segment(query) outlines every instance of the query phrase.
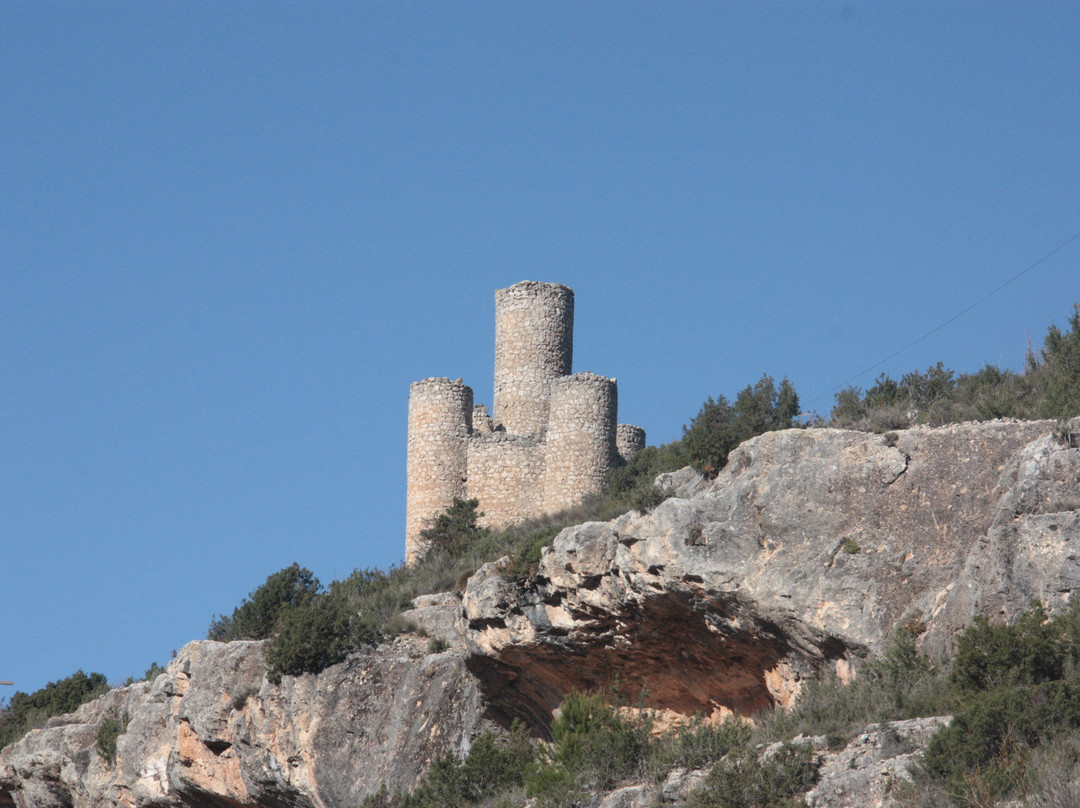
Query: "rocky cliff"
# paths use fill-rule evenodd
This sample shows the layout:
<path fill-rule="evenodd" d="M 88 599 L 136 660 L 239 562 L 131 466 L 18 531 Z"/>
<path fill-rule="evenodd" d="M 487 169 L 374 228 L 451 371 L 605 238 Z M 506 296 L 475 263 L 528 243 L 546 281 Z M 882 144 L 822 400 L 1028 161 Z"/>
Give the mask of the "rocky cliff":
<path fill-rule="evenodd" d="M 5 749 L 0 764 L 0 806 L 295 806 L 316 808 L 353 805 L 385 781 L 409 786 L 433 757 L 462 748 L 484 727 L 482 695 L 457 654 L 427 654 L 427 641 L 407 636 L 315 675 L 288 677 L 277 687 L 266 680 L 261 642 L 190 642 L 156 680 L 116 689 Z M 128 723 L 117 741 L 115 765 L 106 761 L 94 748 L 100 722 L 111 717 Z"/>
<path fill-rule="evenodd" d="M 945 653 L 976 612 L 1007 619 L 1039 598 L 1051 611 L 1064 605 L 1080 581 L 1080 451 L 1061 444 L 1055 422 L 989 422 L 877 435 L 830 429 L 776 431 L 748 441 L 732 453 L 724 471 L 710 485 L 686 472 L 671 479 L 680 493 L 645 516 L 631 512 L 609 523 L 590 523 L 567 529 L 544 555 L 534 582 L 525 588 L 505 579 L 497 563 L 482 568 L 469 582 L 462 601 L 463 631 L 470 667 L 484 683 L 490 704 L 503 715 L 531 715 L 538 726 L 567 690 L 600 688 L 616 677 L 630 694 L 647 688 L 649 707 L 686 714 L 746 713 L 773 703 L 789 704 L 804 676 L 827 664 L 845 678 L 903 622 L 918 626 L 922 649 L 932 654 Z"/>
<path fill-rule="evenodd" d="M 1080 584 L 1080 456 L 1056 422 L 989 422 L 877 435 L 839 430 L 795 430 L 766 434 L 741 445 L 718 478 L 708 483 L 686 470 L 666 478 L 678 494 L 651 512 L 568 528 L 544 553 L 537 575 L 525 584 L 508 576 L 501 562 L 485 565 L 470 579 L 464 592 L 421 599 L 411 617 L 450 646 L 444 653 L 426 654 L 427 641 L 411 635 L 354 657 L 315 676 L 288 677 L 277 687 L 265 680 L 259 643 L 191 643 L 156 681 L 116 690 L 0 752 L 0 806 L 349 806 L 386 781 L 392 788 L 413 784 L 427 762 L 448 750 L 462 750 L 486 724 L 522 717 L 543 735 L 553 709 L 567 692 L 619 683 L 626 693 L 644 692 L 647 706 L 674 715 L 749 713 L 766 705 L 791 703 L 805 677 L 826 666 L 849 678 L 868 654 L 882 647 L 899 623 L 917 626 L 924 651 L 944 654 L 975 612 L 1006 620 L 1038 598 L 1052 611 L 1063 607 Z M 105 716 L 130 718 L 112 765 L 93 750 L 97 728 Z"/>

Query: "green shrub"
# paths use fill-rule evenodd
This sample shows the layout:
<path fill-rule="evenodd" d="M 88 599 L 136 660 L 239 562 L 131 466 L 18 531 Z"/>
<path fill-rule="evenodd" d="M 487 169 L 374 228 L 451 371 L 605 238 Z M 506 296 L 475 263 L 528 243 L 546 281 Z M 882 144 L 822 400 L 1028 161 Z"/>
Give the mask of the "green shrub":
<path fill-rule="evenodd" d="M 653 743 L 651 732 L 652 724 L 646 712 L 632 717 L 624 716 L 597 694 L 572 693 L 561 703 L 559 716 L 551 728 L 552 740 L 551 759 L 554 764 L 579 777 L 580 781 L 593 788 L 606 789 L 622 779 L 635 775 L 644 776 L 648 769 L 648 762 Z"/>
<path fill-rule="evenodd" d="M 831 415 L 831 425 L 879 432 L 919 424 L 940 424 L 999 418 L 1069 418 L 1080 414 L 1080 305 L 1074 305 L 1067 332 L 1051 324 L 1038 354 L 1029 351 L 1024 372 L 1018 373 L 988 365 L 975 373 L 956 376 L 939 362 L 924 372 L 914 371 L 903 375 L 899 382 L 883 373 L 864 394 L 858 388 L 850 387 L 837 393 Z"/>
<path fill-rule="evenodd" d="M 755 385 L 747 387 L 739 393 L 733 405 L 723 396 L 707 399 L 700 411 L 683 430 L 682 445 L 692 464 L 709 476 L 715 476 L 726 464 L 728 454 L 744 441 L 768 431 L 792 428 L 799 411 L 799 400 L 794 388 L 786 378 L 777 389 L 771 376 L 764 375 Z"/>
<path fill-rule="evenodd" d="M 1080 728 L 1080 682 L 1053 681 L 1031 686 L 1000 687 L 965 700 L 955 714 L 952 723 L 934 736 L 924 756 L 927 770 L 944 780 L 955 794 L 964 794 L 971 773 L 977 773 L 994 797 L 1003 797 L 1021 790 L 1027 785 L 1030 752 L 1052 738 Z"/>
<path fill-rule="evenodd" d="M 285 611 L 279 632 L 273 637 L 266 649 L 267 675 L 270 682 L 279 683 L 283 674 L 296 675 L 304 673 L 316 673 L 343 660 L 352 647 L 350 640 L 350 617 L 344 610 L 342 600 L 323 595 Z"/>
<path fill-rule="evenodd" d="M 690 795 L 685 804 L 687 808 L 776 808 L 799 805 L 799 796 L 813 785 L 817 778 L 819 763 L 816 756 L 808 746 L 784 743 L 775 754 L 763 761 L 753 747 L 743 747 L 714 766 L 702 787 Z"/>
<path fill-rule="evenodd" d="M 1038 603 L 1009 625 L 992 625 L 982 617 L 976 618 L 958 642 L 949 682 L 959 700 L 951 725 L 934 736 L 924 756 L 926 770 L 946 785 L 959 805 L 977 792 L 989 800 L 1020 794 L 1038 786 L 1034 756 L 1042 746 L 1080 731 L 1080 676 L 1076 673 L 1080 648 L 1080 620 L 1071 612 L 1049 619 Z"/>
<path fill-rule="evenodd" d="M 672 496 L 672 492 L 652 484 L 647 486 L 642 486 L 635 489 L 628 498 L 628 503 L 631 508 L 643 514 L 650 512 L 657 506 Z"/>
<path fill-rule="evenodd" d="M 484 514 L 478 512 L 479 501 L 475 499 L 465 500 L 455 497 L 449 507 L 435 518 L 431 526 L 420 531 L 421 544 L 431 550 L 441 551 L 456 558 L 470 545 L 476 542 L 485 530 L 477 526 L 477 519 Z"/>
<path fill-rule="evenodd" d="M 833 675 L 823 675 L 806 683 L 793 709 L 777 708 L 758 716 L 756 734 L 761 741 L 779 740 L 800 735 L 824 735 L 846 740 L 869 724 L 948 712 L 954 703 L 948 691 L 948 667 L 934 664 L 916 651 L 914 635 L 904 628 L 898 628 L 890 645 L 880 656 L 870 659 L 863 665 L 854 681 L 845 685 Z"/>
<path fill-rule="evenodd" d="M 266 639 L 279 629 L 284 614 L 288 609 L 308 603 L 320 590 L 319 581 L 310 571 L 294 563 L 292 565 L 268 576 L 266 582 L 251 592 L 233 612 L 231 616 L 219 615 L 212 620 L 208 632 L 208 639 L 221 641 Z"/>
<path fill-rule="evenodd" d="M 398 567 L 388 573 L 371 569 L 357 569 L 346 580 L 333 582 L 328 590 L 284 611 L 279 631 L 271 640 L 266 649 L 268 676 L 272 682 L 280 682 L 281 676 L 317 672 L 344 659 L 350 651 L 369 644 L 376 644 L 392 634 L 391 623 L 411 599 L 394 585 L 394 576 L 403 574 Z"/>
<path fill-rule="evenodd" d="M 546 526 L 538 529 L 529 534 L 518 546 L 512 554 L 510 564 L 504 570 L 504 575 L 510 579 L 522 584 L 534 577 L 537 572 L 543 549 L 551 544 L 560 531 L 559 526 Z"/>
<path fill-rule="evenodd" d="M 387 572 L 371 568 L 357 569 L 346 579 L 331 584 L 326 597 L 334 603 L 337 611 L 347 618 L 349 644 L 355 648 L 370 644 L 376 644 L 394 633 L 391 628 L 394 618 L 404 609 L 410 606 L 413 595 L 402 587 L 402 581 L 408 577 L 408 571 L 402 567 L 393 567 Z"/>
<path fill-rule="evenodd" d="M 160 675 L 166 672 L 167 668 L 154 661 L 148 669 L 143 673 L 142 681 L 152 682 Z"/>
<path fill-rule="evenodd" d="M 118 713 L 114 711 L 103 718 L 99 724 L 96 732 L 95 749 L 101 758 L 112 765 L 116 763 L 117 739 L 126 731 L 130 718 L 128 712 Z"/>
<path fill-rule="evenodd" d="M 16 692 L 7 706 L 0 714 L 0 748 L 20 738 L 31 729 L 41 727 L 51 717 L 72 712 L 82 705 L 110 690 L 105 677 L 102 673 L 86 674 L 80 670 L 65 679 L 49 683 L 44 687 L 30 694 L 20 691 Z"/>
<path fill-rule="evenodd" d="M 1012 625 L 991 625 L 984 616 L 977 616 L 958 641 L 950 678 L 951 685 L 958 694 L 969 694 L 999 688 L 1038 684 L 1063 678 L 1067 661 L 1077 662 L 1080 657 L 1080 622 L 1074 614 L 1064 614 L 1049 621 L 1040 603 L 1035 603 L 1031 609 L 1019 616 Z"/>
<path fill-rule="evenodd" d="M 628 462 L 609 471 L 607 475 L 607 488 L 602 497 L 626 509 L 632 508 L 643 510 L 634 503 L 643 496 L 649 498 L 648 492 L 655 488 L 654 482 L 658 474 L 673 471 L 690 464 L 692 460 L 687 453 L 682 441 L 677 441 L 661 446 L 648 446 L 636 453 Z"/>
<path fill-rule="evenodd" d="M 835 403 L 831 412 L 831 424 L 838 427 L 845 426 L 853 426 L 864 423 L 869 411 L 869 406 L 863 396 L 860 389 L 856 387 L 848 387 L 841 390 L 834 395 Z"/>
<path fill-rule="evenodd" d="M 166 667 L 159 665 L 155 660 L 151 665 L 138 680 L 133 676 L 129 676 L 122 685 L 129 686 L 135 683 L 144 681 L 153 682 L 156 677 L 166 671 Z"/>
<path fill-rule="evenodd" d="M 1080 414 L 1080 304 L 1074 304 L 1073 313 L 1069 319 L 1070 331 L 1064 332 L 1054 325 L 1049 328 L 1041 354 L 1041 360 L 1032 370 L 1039 375 L 1043 394 L 1039 412 L 1046 418 L 1068 418 Z"/>
<path fill-rule="evenodd" d="M 699 769 L 750 743 L 751 727 L 736 718 L 729 718 L 720 723 L 708 722 L 698 716 L 685 724 L 666 733 L 656 740 L 650 759 L 649 767 L 653 778 L 658 781 L 674 768 L 678 767 L 688 770 Z"/>

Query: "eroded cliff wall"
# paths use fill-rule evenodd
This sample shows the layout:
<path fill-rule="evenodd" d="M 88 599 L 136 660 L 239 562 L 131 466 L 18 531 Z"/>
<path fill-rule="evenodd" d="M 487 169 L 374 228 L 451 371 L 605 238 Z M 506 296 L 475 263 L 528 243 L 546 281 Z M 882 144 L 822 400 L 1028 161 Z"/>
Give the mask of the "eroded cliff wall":
<path fill-rule="evenodd" d="M 485 727 L 480 690 L 458 654 L 427 654 L 427 640 L 407 636 L 314 675 L 287 678 L 276 687 L 266 680 L 261 642 L 190 642 L 156 680 L 117 689 L 68 716 L 51 720 L 45 730 L 35 730 L 0 754 L 0 806 L 100 808 L 104 806 L 295 806 L 299 808 L 332 808 L 356 805 L 385 782 L 409 788 L 433 759 L 450 750 L 467 750 L 470 740 Z M 107 761 L 94 749 L 98 727 L 106 717 L 128 718 L 127 730 L 118 738 L 115 765 Z"/>

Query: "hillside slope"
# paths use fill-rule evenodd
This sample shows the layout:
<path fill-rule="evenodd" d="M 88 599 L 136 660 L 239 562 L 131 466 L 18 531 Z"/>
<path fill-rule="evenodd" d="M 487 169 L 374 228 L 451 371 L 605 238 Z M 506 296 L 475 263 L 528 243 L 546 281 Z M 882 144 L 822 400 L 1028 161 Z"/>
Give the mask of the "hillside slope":
<path fill-rule="evenodd" d="M 804 679 L 825 666 L 851 677 L 868 654 L 882 648 L 899 622 L 918 626 L 923 650 L 944 654 L 975 612 L 1006 620 L 1037 598 L 1052 612 L 1063 607 L 1080 583 L 1080 451 L 1063 442 L 1057 422 L 996 422 L 908 430 L 885 436 L 831 429 L 772 432 L 742 444 L 718 479 L 708 483 L 685 471 L 672 476 L 680 493 L 651 512 L 566 529 L 544 553 L 536 577 L 518 581 L 497 561 L 478 570 L 463 592 L 425 598 L 410 615 L 431 634 L 450 644 L 445 653 L 427 654 L 427 640 L 409 635 L 314 675 L 287 677 L 278 687 L 266 681 L 260 643 L 191 643 L 156 681 L 118 689 L 0 752 L 0 806 L 341 806 L 356 805 L 384 781 L 392 788 L 411 786 L 429 761 L 448 750 L 461 751 L 486 724 L 522 717 L 543 735 L 553 709 L 568 691 L 618 684 L 628 693 L 643 692 L 646 705 L 664 713 L 721 715 L 791 702 Z M 113 765 L 93 750 L 104 717 L 129 716 Z"/>

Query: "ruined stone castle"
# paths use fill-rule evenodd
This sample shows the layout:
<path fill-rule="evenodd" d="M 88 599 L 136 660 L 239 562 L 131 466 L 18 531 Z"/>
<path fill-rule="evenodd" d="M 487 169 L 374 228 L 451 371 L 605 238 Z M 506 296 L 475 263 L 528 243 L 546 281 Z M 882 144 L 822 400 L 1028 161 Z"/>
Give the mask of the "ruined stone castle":
<path fill-rule="evenodd" d="M 585 495 L 602 490 L 609 470 L 645 446 L 645 431 L 637 426 L 617 423 L 617 380 L 586 372 L 572 374 L 574 292 L 565 285 L 524 281 L 496 292 L 496 336 L 493 412 L 473 403 L 473 391 L 459 379 L 431 378 L 411 384 L 408 423 L 406 562 L 411 564 L 426 551 L 419 533 L 456 498 L 478 499 L 483 523 L 496 528 L 526 517 L 553 512 L 578 504 Z"/>

